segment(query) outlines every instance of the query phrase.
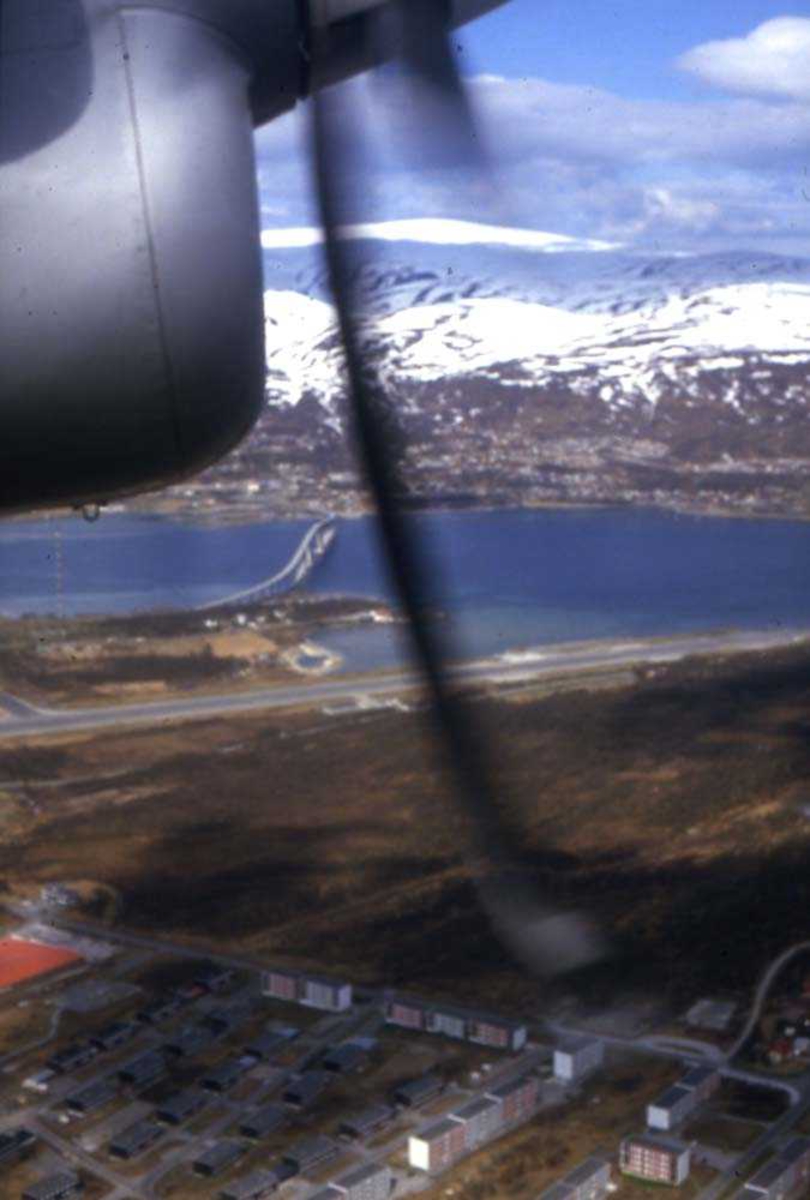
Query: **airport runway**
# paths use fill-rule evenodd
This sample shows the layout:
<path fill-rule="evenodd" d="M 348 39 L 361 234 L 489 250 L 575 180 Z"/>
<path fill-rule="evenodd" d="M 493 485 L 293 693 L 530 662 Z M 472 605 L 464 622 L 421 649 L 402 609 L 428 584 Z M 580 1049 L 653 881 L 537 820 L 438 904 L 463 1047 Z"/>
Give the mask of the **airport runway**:
<path fill-rule="evenodd" d="M 350 706 L 396 697 L 421 689 L 421 680 L 415 672 L 402 670 L 366 677 L 333 678 L 239 693 L 229 693 L 90 708 L 50 709 L 35 706 L 7 693 L 0 693 L 0 740 L 24 739 L 116 727 L 155 724 L 282 709 L 321 707 L 339 701 Z M 577 643 L 504 655 L 497 658 L 470 662 L 452 667 L 450 676 L 460 684 L 526 685 L 562 675 L 631 667 L 638 664 L 672 662 L 690 655 L 762 650 L 808 641 L 810 631 L 781 630 L 681 635 L 664 639 L 625 639 L 611 642 Z"/>

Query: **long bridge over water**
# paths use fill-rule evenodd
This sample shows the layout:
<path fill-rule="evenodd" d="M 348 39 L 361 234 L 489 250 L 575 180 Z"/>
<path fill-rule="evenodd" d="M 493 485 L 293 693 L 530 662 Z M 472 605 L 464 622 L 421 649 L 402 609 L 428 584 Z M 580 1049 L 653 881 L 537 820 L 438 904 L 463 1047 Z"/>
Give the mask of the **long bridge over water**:
<path fill-rule="evenodd" d="M 327 517 L 317 521 L 308 529 L 291 558 L 282 569 L 272 576 L 250 587 L 198 606 L 196 611 L 202 611 L 253 603 L 289 592 L 309 576 L 331 547 L 337 535 L 336 523 L 334 517 Z"/>

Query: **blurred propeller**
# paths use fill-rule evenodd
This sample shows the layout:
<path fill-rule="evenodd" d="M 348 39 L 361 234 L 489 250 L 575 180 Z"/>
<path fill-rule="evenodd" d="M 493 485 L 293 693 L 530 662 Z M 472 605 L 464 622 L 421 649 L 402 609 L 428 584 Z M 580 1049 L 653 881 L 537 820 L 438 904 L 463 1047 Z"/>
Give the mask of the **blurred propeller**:
<path fill-rule="evenodd" d="M 311 108 L 313 153 L 327 264 L 344 350 L 346 379 L 356 438 L 368 484 L 375 499 L 389 571 L 407 617 L 414 648 L 428 686 L 437 727 L 447 749 L 461 797 L 472 819 L 471 867 L 481 902 L 498 936 L 534 974 L 547 978 L 589 965 L 607 954 L 606 942 L 589 917 L 563 910 L 539 893 L 521 847 L 521 835 L 507 814 L 476 716 L 448 682 L 443 645 L 426 609 L 436 586 L 429 587 L 428 568 L 410 522 L 398 500 L 407 494 L 390 443 L 390 419 L 381 380 L 363 345 L 364 315 L 356 270 L 341 231 L 355 219 L 351 175 L 361 137 L 349 100 L 340 89 L 318 89 L 319 63 L 331 63 L 330 24 L 322 19 L 313 28 L 311 52 L 315 93 Z M 474 116 L 456 64 L 450 35 L 463 7 L 472 15 L 472 6 L 445 0 L 389 0 L 389 4 L 374 4 L 376 20 L 367 22 L 364 35 L 379 42 L 366 52 L 378 61 L 389 57 L 393 37 L 406 83 L 409 122 L 422 141 L 428 134 L 448 164 L 474 172 L 482 188 L 491 191 Z M 332 0 L 331 7 L 347 15 L 372 6 L 359 0 Z M 478 3 L 479 10 L 494 4 Z"/>

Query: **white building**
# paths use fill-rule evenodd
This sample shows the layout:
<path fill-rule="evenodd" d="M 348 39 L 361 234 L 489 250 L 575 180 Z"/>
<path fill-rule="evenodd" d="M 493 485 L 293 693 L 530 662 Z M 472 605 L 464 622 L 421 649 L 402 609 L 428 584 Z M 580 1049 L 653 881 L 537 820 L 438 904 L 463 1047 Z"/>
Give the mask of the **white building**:
<path fill-rule="evenodd" d="M 666 1089 L 663 1093 L 647 1106 L 647 1124 L 652 1130 L 671 1131 L 677 1126 L 696 1108 L 700 1101 L 699 1092 L 677 1084 Z"/>
<path fill-rule="evenodd" d="M 604 1058 L 604 1046 L 602 1041 L 596 1038 L 578 1037 L 565 1040 L 554 1051 L 554 1077 L 558 1080 L 568 1083 L 580 1080 L 602 1065 Z"/>
<path fill-rule="evenodd" d="M 443 1169 L 462 1156 L 466 1149 L 466 1137 L 465 1124 L 451 1116 L 440 1119 L 408 1138 L 409 1165 L 428 1172 Z"/>
<path fill-rule="evenodd" d="M 345 1011 L 351 1008 L 353 1000 L 353 991 L 351 983 L 318 977 L 304 977 L 300 1003 L 305 1006 L 336 1012 Z"/>

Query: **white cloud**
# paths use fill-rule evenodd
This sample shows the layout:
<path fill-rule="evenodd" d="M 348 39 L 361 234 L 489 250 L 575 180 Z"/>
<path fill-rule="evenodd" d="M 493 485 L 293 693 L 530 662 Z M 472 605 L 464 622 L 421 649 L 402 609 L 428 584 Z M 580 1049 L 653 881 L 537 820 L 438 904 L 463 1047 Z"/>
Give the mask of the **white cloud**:
<path fill-rule="evenodd" d="M 766 21 L 745 37 L 714 41 L 697 46 L 679 58 L 676 65 L 713 85 L 731 91 L 746 94 L 779 96 L 805 101 L 810 100 L 810 19 L 787 16 Z"/>
<path fill-rule="evenodd" d="M 470 87 L 497 182 L 493 189 L 473 170 L 443 166 L 440 154 L 417 155 L 425 130 L 414 130 L 412 112 L 393 88 L 359 79 L 343 90 L 338 107 L 346 152 L 336 155 L 351 202 L 346 211 L 350 222 L 387 221 L 427 217 L 464 219 L 611 241 L 631 238 L 678 248 L 764 239 L 807 252 L 810 248 L 810 105 L 793 99 L 769 100 L 754 96 L 688 102 L 633 100 L 586 86 L 565 86 L 538 79 L 506 79 L 490 75 L 471 80 Z M 266 226 L 311 226 L 317 224 L 308 154 L 306 115 L 300 110 L 257 134 L 261 189 Z"/>

